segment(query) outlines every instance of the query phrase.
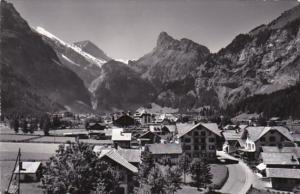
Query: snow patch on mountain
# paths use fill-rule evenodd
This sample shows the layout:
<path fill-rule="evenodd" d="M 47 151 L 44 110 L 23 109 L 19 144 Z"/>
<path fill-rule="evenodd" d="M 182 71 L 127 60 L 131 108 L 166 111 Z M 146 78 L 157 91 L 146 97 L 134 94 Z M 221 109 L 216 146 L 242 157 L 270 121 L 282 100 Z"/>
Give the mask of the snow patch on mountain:
<path fill-rule="evenodd" d="M 76 63 L 64 55 L 62 53 L 62 58 L 69 62 L 70 63 L 79 67 L 80 67 L 80 65 Z"/>
<path fill-rule="evenodd" d="M 84 51 L 79 47 L 73 44 L 69 44 L 63 41 L 54 35 L 43 28 L 41 27 L 37 27 L 36 30 L 38 33 L 51 39 L 57 41 L 63 45 L 68 47 L 72 49 L 87 59 L 88 61 L 97 65 L 101 68 L 103 64 L 107 62 L 107 61 L 96 58 L 93 56 L 89 54 Z"/>

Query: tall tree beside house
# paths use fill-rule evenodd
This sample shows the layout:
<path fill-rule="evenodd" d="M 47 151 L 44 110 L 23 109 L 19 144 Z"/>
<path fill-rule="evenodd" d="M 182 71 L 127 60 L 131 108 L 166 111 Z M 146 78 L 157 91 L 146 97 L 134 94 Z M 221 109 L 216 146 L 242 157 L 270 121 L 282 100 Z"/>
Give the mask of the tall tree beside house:
<path fill-rule="evenodd" d="M 183 153 L 179 158 L 179 162 L 178 164 L 183 173 L 184 177 L 184 183 L 186 183 L 186 173 L 188 173 L 190 167 L 190 163 L 191 159 L 189 157 L 186 153 Z"/>
<path fill-rule="evenodd" d="M 197 158 L 193 160 L 191 164 L 190 171 L 192 175 L 192 179 L 193 179 L 198 190 L 202 187 L 207 187 L 207 185 L 212 183 L 212 175 L 210 171 L 210 166 L 206 160 L 202 158 L 203 159 L 199 159 Z"/>
<path fill-rule="evenodd" d="M 139 167 L 139 182 L 142 183 L 142 184 L 147 182 L 147 178 L 150 171 L 155 165 L 153 158 L 151 154 L 147 149 L 147 147 L 146 147 L 144 152 L 142 152 L 141 159 L 141 163 Z"/>
<path fill-rule="evenodd" d="M 178 166 L 174 168 L 168 167 L 166 171 L 166 173 L 164 177 L 165 183 L 165 193 L 172 194 L 174 194 L 177 190 L 181 189 L 180 185 L 182 180 L 181 179 L 181 175 L 182 175 L 181 171 Z"/>
<path fill-rule="evenodd" d="M 93 192 L 100 193 L 113 193 L 118 186 L 118 180 L 116 177 L 117 173 L 113 170 L 107 162 L 101 161 L 92 149 L 90 145 L 83 143 L 73 143 L 68 145 L 60 145 L 57 151 L 55 156 L 50 158 L 45 167 L 44 172 L 44 177 L 42 181 L 44 188 L 48 194 L 68 193 L 73 194 L 89 193 Z"/>
<path fill-rule="evenodd" d="M 158 166 L 154 166 L 150 171 L 147 178 L 147 184 L 150 188 L 151 193 L 154 194 L 163 194 L 164 192 L 165 184 L 165 180 L 163 175 L 161 171 Z"/>

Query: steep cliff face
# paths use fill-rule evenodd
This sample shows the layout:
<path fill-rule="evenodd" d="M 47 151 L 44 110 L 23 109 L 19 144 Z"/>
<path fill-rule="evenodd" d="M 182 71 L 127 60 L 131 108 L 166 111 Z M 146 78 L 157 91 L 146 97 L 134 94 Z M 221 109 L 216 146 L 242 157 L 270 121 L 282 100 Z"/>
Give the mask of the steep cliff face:
<path fill-rule="evenodd" d="M 14 112 L 33 113 L 56 110 L 66 107 L 72 108 L 73 106 L 79 104 L 85 107 L 90 107 L 90 96 L 81 79 L 74 73 L 68 69 L 62 66 L 56 54 L 50 46 L 46 44 L 38 34 L 31 29 L 27 23 L 19 14 L 15 9 L 12 4 L 2 0 L 0 4 L 1 27 L 0 42 L 1 50 L 0 54 L 1 64 L 1 85 L 3 113 L 10 114 Z"/>
<path fill-rule="evenodd" d="M 101 70 L 101 74 L 91 85 L 90 91 L 94 92 L 94 108 L 100 111 L 110 111 L 115 109 L 126 110 L 133 110 L 138 107 L 152 101 L 154 96 L 154 90 L 152 86 L 148 81 L 143 79 L 134 71 L 125 64 L 121 62 L 111 60 L 107 63 L 103 65 Z"/>
<path fill-rule="evenodd" d="M 215 55 L 214 60 L 206 62 L 204 70 L 198 72 L 198 82 L 195 84 L 201 86 L 205 82 L 208 87 L 213 87 L 217 93 L 221 106 L 225 106 L 229 103 L 234 103 L 244 98 L 257 94 L 262 94 L 271 93 L 275 91 L 283 89 L 295 84 L 299 81 L 300 69 L 300 52 L 299 48 L 300 42 L 300 34 L 299 30 L 300 24 L 300 5 L 281 15 L 280 17 L 268 24 L 259 27 L 246 34 L 237 36 L 226 48 L 222 49 Z M 211 76 L 205 76 L 208 72 Z"/>

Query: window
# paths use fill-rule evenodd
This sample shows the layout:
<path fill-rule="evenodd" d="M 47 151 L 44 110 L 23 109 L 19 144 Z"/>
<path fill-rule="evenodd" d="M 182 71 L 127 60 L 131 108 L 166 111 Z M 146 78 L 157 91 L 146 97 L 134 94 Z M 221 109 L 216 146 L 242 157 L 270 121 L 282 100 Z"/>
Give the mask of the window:
<path fill-rule="evenodd" d="M 210 145 L 209 148 L 209 150 L 215 150 L 215 146 L 214 145 Z"/>
<path fill-rule="evenodd" d="M 201 136 L 205 136 L 206 134 L 206 132 L 205 131 L 201 131 Z"/>
<path fill-rule="evenodd" d="M 199 143 L 199 138 L 194 138 L 194 143 Z"/>
<path fill-rule="evenodd" d="M 195 145 L 194 148 L 194 150 L 199 150 L 199 146 L 197 145 Z"/>
<path fill-rule="evenodd" d="M 206 141 L 206 139 L 205 138 L 201 138 L 201 143 L 205 143 Z"/>
<path fill-rule="evenodd" d="M 184 141 L 186 143 L 190 143 L 191 141 L 191 139 L 189 138 L 185 138 Z"/>
<path fill-rule="evenodd" d="M 209 138 L 209 142 L 214 142 L 216 140 L 213 138 Z"/>
<path fill-rule="evenodd" d="M 285 141 L 285 137 L 283 136 L 281 136 L 281 141 Z"/>
<path fill-rule="evenodd" d="M 199 154 L 198 153 L 194 153 L 193 156 L 194 157 L 199 157 Z"/>
<path fill-rule="evenodd" d="M 265 137 L 261 137 L 260 141 L 261 140 L 263 142 L 265 142 Z"/>
<path fill-rule="evenodd" d="M 199 135 L 198 131 L 195 131 L 194 134 L 194 136 L 198 136 Z"/>
<path fill-rule="evenodd" d="M 186 150 L 191 150 L 191 146 L 187 145 L 185 145 L 184 148 Z"/>
<path fill-rule="evenodd" d="M 269 138 L 270 142 L 273 142 L 277 139 L 273 136 L 270 136 Z"/>
<path fill-rule="evenodd" d="M 201 148 L 201 150 L 206 150 L 206 146 L 204 145 L 202 145 Z"/>
<path fill-rule="evenodd" d="M 192 134 L 192 132 L 188 132 L 187 135 L 191 136 Z"/>

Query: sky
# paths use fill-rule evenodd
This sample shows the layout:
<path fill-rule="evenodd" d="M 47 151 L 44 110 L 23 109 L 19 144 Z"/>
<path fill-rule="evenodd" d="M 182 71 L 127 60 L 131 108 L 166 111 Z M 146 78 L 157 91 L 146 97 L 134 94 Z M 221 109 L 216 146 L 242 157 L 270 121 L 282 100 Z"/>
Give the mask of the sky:
<path fill-rule="evenodd" d="M 248 32 L 252 29 L 264 23 L 268 23 L 279 16 L 282 12 L 299 4 L 296 0 L 7 0 L 13 3 L 24 19 L 26 19 L 32 27 L 41 26 L 61 39 L 70 43 L 83 40 L 89 40 L 93 42 L 109 56 L 115 59 L 130 60 L 138 59 L 150 51 L 155 47 L 157 38 L 160 32 L 165 31 L 176 39 L 187 38 L 206 46 L 214 53 L 231 42 L 236 35 Z"/>

